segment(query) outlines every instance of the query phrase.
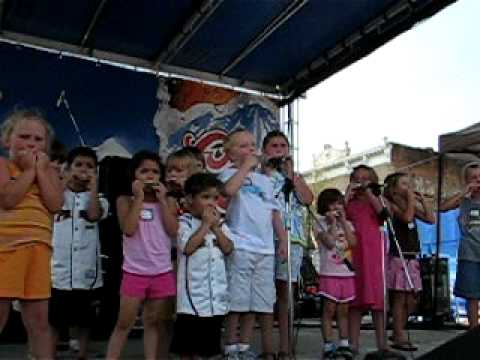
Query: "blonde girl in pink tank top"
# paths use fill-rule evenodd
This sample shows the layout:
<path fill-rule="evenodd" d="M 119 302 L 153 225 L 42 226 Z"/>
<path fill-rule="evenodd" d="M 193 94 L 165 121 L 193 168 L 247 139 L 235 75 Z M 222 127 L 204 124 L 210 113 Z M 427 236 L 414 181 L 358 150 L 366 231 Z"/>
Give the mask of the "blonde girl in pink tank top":
<path fill-rule="evenodd" d="M 166 331 L 163 321 L 160 316 L 166 302 L 176 295 L 176 280 L 172 269 L 171 254 L 171 239 L 175 239 L 178 227 L 175 207 L 171 206 L 166 195 L 166 189 L 160 181 L 162 168 L 159 156 L 153 152 L 141 151 L 132 158 L 132 169 L 133 177 L 132 188 L 132 196 L 120 196 L 117 200 L 117 210 L 119 222 L 123 235 L 123 250 L 124 254 L 123 275 L 120 293 L 120 308 L 117 323 L 109 341 L 106 359 L 119 359 L 129 333 L 135 322 L 139 308 L 143 304 L 144 346 L 145 358 L 150 359 L 157 358 L 158 353 L 166 353 L 169 349 L 159 349 L 160 337 L 165 336 Z"/>

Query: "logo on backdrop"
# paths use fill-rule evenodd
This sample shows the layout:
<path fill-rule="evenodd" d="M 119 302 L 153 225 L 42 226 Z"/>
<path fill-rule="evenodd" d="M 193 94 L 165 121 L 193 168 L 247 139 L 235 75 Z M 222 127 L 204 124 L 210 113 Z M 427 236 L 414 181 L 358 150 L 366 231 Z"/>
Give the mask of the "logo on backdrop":
<path fill-rule="evenodd" d="M 204 153 L 207 170 L 214 172 L 219 172 L 228 165 L 228 160 L 223 149 L 223 142 L 228 133 L 238 128 L 246 128 L 256 136 L 257 145 L 260 146 L 263 138 L 267 132 L 279 128 L 278 107 L 268 99 L 188 81 L 160 79 L 157 94 L 159 104 L 153 121 L 159 141 L 159 152 L 162 157 L 166 157 L 170 152 L 177 150 L 184 146 L 197 146 Z"/>

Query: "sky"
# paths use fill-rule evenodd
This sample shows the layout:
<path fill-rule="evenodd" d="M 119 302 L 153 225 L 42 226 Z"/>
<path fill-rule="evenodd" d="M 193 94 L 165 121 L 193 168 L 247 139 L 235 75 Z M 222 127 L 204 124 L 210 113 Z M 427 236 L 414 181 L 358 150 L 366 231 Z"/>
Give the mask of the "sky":
<path fill-rule="evenodd" d="M 418 147 L 430 147 L 437 149 L 439 134 L 458 130 L 480 121 L 480 26 L 478 22 L 480 11 L 480 0 L 459 0 L 452 5 L 394 39 L 368 56 L 334 75 L 307 92 L 306 99 L 300 101 L 299 124 L 299 165 L 301 172 L 313 167 L 313 155 L 322 151 L 325 144 L 329 144 L 336 148 L 344 148 L 345 141 L 348 141 L 353 154 L 382 144 L 385 136 L 390 141 Z"/>

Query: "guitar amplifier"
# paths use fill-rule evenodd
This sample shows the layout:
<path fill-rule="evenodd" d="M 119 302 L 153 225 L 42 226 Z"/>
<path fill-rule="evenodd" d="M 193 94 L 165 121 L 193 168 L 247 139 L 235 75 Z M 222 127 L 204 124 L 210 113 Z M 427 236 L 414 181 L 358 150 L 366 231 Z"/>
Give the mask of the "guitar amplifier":
<path fill-rule="evenodd" d="M 420 264 L 423 290 L 420 295 L 418 314 L 428 318 L 432 318 L 433 312 L 435 289 L 434 279 L 436 258 L 434 255 L 430 257 L 424 257 L 419 260 Z M 450 294 L 451 295 L 449 272 L 448 258 L 439 258 L 437 278 L 437 308 L 435 314 L 436 317 L 451 318 Z"/>

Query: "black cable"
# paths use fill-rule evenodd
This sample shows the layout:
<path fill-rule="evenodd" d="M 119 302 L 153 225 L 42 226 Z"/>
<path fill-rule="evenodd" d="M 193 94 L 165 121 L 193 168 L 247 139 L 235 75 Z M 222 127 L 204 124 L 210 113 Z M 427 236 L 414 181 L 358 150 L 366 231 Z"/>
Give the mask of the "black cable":
<path fill-rule="evenodd" d="M 188 263 L 189 257 L 188 255 L 184 255 L 186 256 L 185 263 L 185 281 L 187 297 L 190 304 L 194 312 L 197 317 L 199 316 L 199 314 L 195 306 L 194 305 L 193 300 L 191 296 L 189 284 L 188 267 Z"/>

